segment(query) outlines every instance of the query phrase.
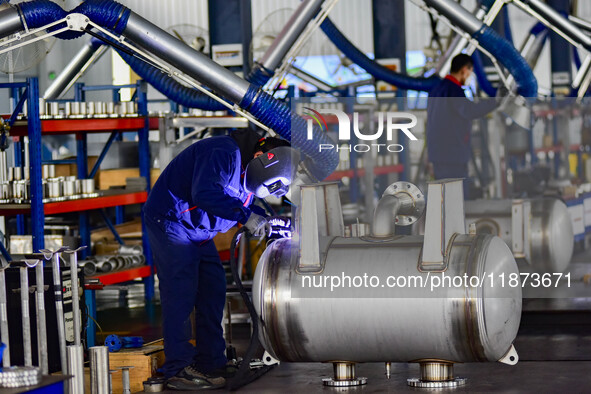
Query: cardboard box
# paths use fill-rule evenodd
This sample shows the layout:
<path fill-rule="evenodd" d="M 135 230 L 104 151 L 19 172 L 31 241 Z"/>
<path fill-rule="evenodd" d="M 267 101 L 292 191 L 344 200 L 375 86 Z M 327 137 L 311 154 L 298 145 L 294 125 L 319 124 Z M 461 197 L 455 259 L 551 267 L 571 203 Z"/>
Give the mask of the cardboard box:
<path fill-rule="evenodd" d="M 130 384 L 131 392 L 134 393 L 143 391 L 143 382 L 154 375 L 164 362 L 164 355 L 163 346 L 159 344 L 151 344 L 135 349 L 123 349 L 118 352 L 109 353 L 109 368 L 112 370 L 119 369 L 123 367 L 133 367 L 130 371 Z M 122 378 L 122 371 L 112 374 L 112 393 L 123 393 Z"/>
<path fill-rule="evenodd" d="M 123 223 L 115 226 L 116 230 L 122 238 L 140 238 L 142 234 L 141 222 L 140 218 L 136 218 L 135 220 Z M 110 231 L 108 227 L 104 227 L 99 229 L 91 231 L 91 242 L 94 243 L 101 241 L 105 242 L 114 241 L 114 237 L 112 232 Z"/>
<path fill-rule="evenodd" d="M 139 168 L 125 168 L 123 169 L 114 169 L 102 170 L 97 174 L 96 185 L 97 189 L 102 190 L 107 190 L 113 187 L 125 187 L 127 178 L 139 177 Z M 153 186 L 160 174 L 160 169 L 151 169 L 151 173 L 150 177 L 152 186 Z"/>
<path fill-rule="evenodd" d="M 78 176 L 77 169 L 77 164 L 56 164 L 55 169 L 56 177 L 74 176 Z M 98 159 L 98 156 L 89 156 L 87 160 L 87 164 L 88 172 L 90 172 L 94 166 Z M 100 168 L 97 172 L 97 176 L 95 176 L 95 181 L 100 172 Z M 65 159 L 76 159 L 76 157 L 69 157 Z"/>

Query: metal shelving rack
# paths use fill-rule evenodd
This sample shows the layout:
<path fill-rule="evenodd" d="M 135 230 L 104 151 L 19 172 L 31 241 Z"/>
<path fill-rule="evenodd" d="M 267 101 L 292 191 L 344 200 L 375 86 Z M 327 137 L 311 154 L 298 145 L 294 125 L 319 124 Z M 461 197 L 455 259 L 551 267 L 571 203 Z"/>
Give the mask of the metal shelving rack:
<path fill-rule="evenodd" d="M 147 85 L 142 80 L 133 85 L 87 87 L 82 84 L 76 84 L 74 101 L 84 102 L 84 91 L 97 90 L 112 90 L 117 102 L 121 88 L 136 88 L 134 98 L 137 103 L 138 117 L 124 118 L 60 119 L 41 119 L 39 108 L 39 90 L 37 78 L 30 78 L 24 83 L 0 84 L 0 88 L 10 88 L 17 98 L 14 112 L 10 118 L 12 122 L 11 137 L 29 136 L 29 143 L 31 198 L 31 204 L 7 205 L 0 206 L 0 215 L 17 215 L 17 233 L 24 234 L 24 214 L 31 214 L 31 233 L 33 237 L 33 250 L 37 251 L 44 248 L 44 216 L 72 212 L 80 212 L 79 229 L 82 245 L 90 245 L 90 232 L 88 211 L 116 206 L 118 223 L 123 216 L 122 207 L 126 205 L 145 203 L 150 186 L 150 154 L 148 136 L 150 129 L 158 129 L 159 119 L 148 117 Z M 120 133 L 128 131 L 138 131 L 139 168 L 141 176 L 147 180 L 147 191 L 106 195 L 95 198 L 81 199 L 61 202 L 43 203 L 42 192 L 42 168 L 41 139 L 43 135 L 75 134 L 77 143 L 77 156 L 76 161 L 79 179 L 93 178 L 112 143 Z M 134 269 L 100 275 L 95 278 L 94 284 L 85 287 L 85 296 L 89 315 L 96 318 L 96 300 L 94 291 L 104 285 L 127 282 L 139 278 L 143 279 L 146 300 L 151 301 L 154 296 L 154 280 L 153 259 L 142 220 L 142 241 L 147 266 Z M 87 133 L 111 133 L 93 169 L 88 170 L 87 159 Z M 96 330 L 94 322 L 90 320 L 87 329 L 88 346 L 94 346 Z M 20 141 L 16 138 L 14 144 L 16 165 L 21 165 L 20 148 Z M 23 107 L 25 101 L 28 105 L 27 120 L 15 120 Z M 115 238 L 121 241 L 108 217 L 103 215 L 108 227 L 115 233 Z M 89 253 L 87 249 L 80 252 L 82 259 Z"/>

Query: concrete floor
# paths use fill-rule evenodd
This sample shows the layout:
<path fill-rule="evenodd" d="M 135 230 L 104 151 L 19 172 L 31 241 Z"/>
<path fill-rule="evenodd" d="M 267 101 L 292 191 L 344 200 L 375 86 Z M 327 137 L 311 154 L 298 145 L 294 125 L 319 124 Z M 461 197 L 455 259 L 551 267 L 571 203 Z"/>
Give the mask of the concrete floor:
<path fill-rule="evenodd" d="M 496 392 L 503 393 L 552 393 L 556 392 L 591 393 L 591 285 L 583 283 L 582 276 L 591 273 L 591 251 L 576 255 L 570 268 L 576 279 L 576 297 L 538 298 L 524 300 L 521 327 L 514 343 L 521 360 L 515 367 L 497 363 L 461 364 L 455 366 L 455 374 L 468 379 L 466 386 L 453 389 L 435 389 L 441 391 L 480 393 Z M 330 393 L 346 391 L 350 393 L 360 392 L 369 393 L 396 392 L 429 392 L 434 390 L 410 388 L 406 383 L 406 378 L 419 377 L 419 367 L 415 364 L 392 364 L 392 379 L 386 380 L 383 364 L 362 364 L 357 366 L 357 374 L 368 378 L 368 384 L 357 388 L 341 389 L 322 387 L 322 378 L 331 377 L 333 368 L 330 364 L 308 363 L 303 364 L 283 363 L 258 380 L 241 389 L 240 393 L 278 393 L 282 391 L 298 393 Z M 161 337 L 159 305 L 143 308 L 112 307 L 117 306 L 118 298 L 106 292 L 98 298 L 102 307 L 98 317 L 105 334 L 116 332 L 122 335 L 143 335 L 146 341 Z M 247 326 L 238 326 L 234 331 L 234 342 L 239 355 L 244 353 L 248 336 Z M 131 291 L 131 303 L 138 303 Z"/>

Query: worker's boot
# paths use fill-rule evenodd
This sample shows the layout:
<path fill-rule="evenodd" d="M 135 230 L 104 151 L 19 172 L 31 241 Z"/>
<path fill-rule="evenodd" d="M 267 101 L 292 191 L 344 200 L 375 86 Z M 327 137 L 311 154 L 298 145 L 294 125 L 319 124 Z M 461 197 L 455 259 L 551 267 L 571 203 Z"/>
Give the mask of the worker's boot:
<path fill-rule="evenodd" d="M 226 383 L 225 378 L 216 372 L 206 373 L 200 372 L 192 365 L 184 368 L 173 377 L 168 379 L 167 384 L 167 388 L 174 390 L 187 391 L 214 389 L 222 388 Z"/>

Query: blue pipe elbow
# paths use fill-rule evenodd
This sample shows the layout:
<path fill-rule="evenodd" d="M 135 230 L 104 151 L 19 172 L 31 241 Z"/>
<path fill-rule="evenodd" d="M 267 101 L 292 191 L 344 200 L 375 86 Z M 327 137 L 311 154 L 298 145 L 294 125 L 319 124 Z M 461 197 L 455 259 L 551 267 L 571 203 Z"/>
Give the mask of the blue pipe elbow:
<path fill-rule="evenodd" d="M 258 85 L 251 84 L 247 93 L 238 105 L 249 112 L 261 122 L 269 127 L 291 143 L 293 147 L 302 151 L 310 159 L 306 161 L 308 170 L 319 180 L 323 180 L 335 170 L 340 160 L 336 149 L 320 152 L 321 145 L 329 145 L 334 146 L 334 142 L 317 127 L 314 127 L 312 138 L 308 140 L 308 126 L 306 120 L 294 113 L 282 102 L 262 91 Z"/>
<path fill-rule="evenodd" d="M 90 18 L 93 22 L 117 34 L 121 34 L 126 27 L 131 11 L 126 7 L 121 4 L 111 0 L 87 0 L 69 12 L 62 9 L 59 5 L 48 0 L 36 0 L 28 2 L 20 3 L 18 6 L 26 23 L 29 28 L 39 28 L 64 18 L 71 13 L 78 13 L 83 14 Z M 64 31 L 56 36 L 61 39 L 74 39 L 83 36 L 85 32 Z M 58 25 L 49 30 L 56 30 L 60 28 Z"/>
<path fill-rule="evenodd" d="M 502 38 L 489 26 L 483 25 L 483 27 L 473 35 L 483 48 L 489 52 L 494 57 L 505 67 L 506 67 L 513 76 L 518 86 L 518 93 L 524 97 L 529 98 L 537 97 L 538 86 L 537 81 L 530 67 L 526 61 L 510 43 Z"/>

